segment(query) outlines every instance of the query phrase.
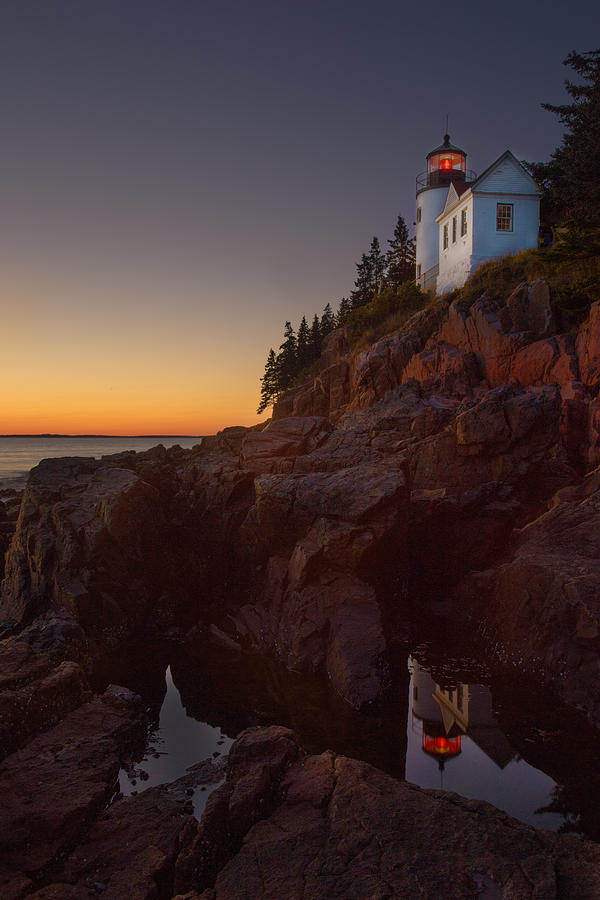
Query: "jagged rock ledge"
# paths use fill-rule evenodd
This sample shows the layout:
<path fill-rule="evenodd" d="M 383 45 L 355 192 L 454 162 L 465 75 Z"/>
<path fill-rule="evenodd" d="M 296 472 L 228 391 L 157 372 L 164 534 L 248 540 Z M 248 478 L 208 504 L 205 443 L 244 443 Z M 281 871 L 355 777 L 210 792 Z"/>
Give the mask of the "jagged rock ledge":
<path fill-rule="evenodd" d="M 91 897 L 143 900 L 160 897 L 193 900 L 234 900 L 251 897 L 276 900 L 286 897 L 332 898 L 450 896 L 455 900 L 477 897 L 511 900 L 595 900 L 600 891 L 600 847 L 590 842 L 533 829 L 483 803 L 439 791 L 427 791 L 394 779 L 371 766 L 328 751 L 318 756 L 305 756 L 291 730 L 276 726 L 246 730 L 231 748 L 226 782 L 212 793 L 199 825 L 191 816 L 190 787 L 214 778 L 207 762 L 173 785 L 151 789 L 135 797 L 118 800 L 101 814 L 78 845 L 46 871 L 41 886 L 31 879 L 55 847 L 36 844 L 41 828 L 33 829 L 30 855 L 7 858 L 24 866 L 4 887 L 3 897 L 12 900 L 26 896 L 40 900 L 80 900 Z"/>

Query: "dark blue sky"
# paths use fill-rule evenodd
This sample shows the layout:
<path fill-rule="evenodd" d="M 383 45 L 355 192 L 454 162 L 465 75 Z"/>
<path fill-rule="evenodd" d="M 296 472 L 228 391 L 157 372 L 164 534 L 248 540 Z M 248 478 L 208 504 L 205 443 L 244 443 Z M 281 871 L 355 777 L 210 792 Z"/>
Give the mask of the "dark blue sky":
<path fill-rule="evenodd" d="M 468 166 L 479 173 L 507 148 L 527 160 L 546 159 L 562 134 L 555 117 L 540 108 L 540 102 L 563 100 L 564 58 L 570 49 L 588 50 L 600 45 L 599 5 L 575 0 L 557 12 L 548 4 L 510 1 L 495 5 L 341 0 L 315 2 L 168 2 L 21 0 L 0 4 L 2 151 L 0 216 L 6 240 L 0 255 L 10 325 L 21 326 L 20 314 L 41 315 L 47 328 L 60 329 L 76 318 L 75 343 L 85 331 L 102 334 L 105 366 L 121 362 L 110 335 L 130 335 L 124 346 L 142 366 L 136 328 L 142 329 L 146 358 L 155 358 L 155 375 L 169 378 L 175 361 L 191 351 L 190 334 L 196 333 L 199 360 L 198 415 L 207 398 L 211 371 L 234 360 L 237 374 L 219 403 L 251 421 L 257 382 L 270 344 L 279 344 L 284 319 L 311 315 L 352 288 L 354 264 L 376 233 L 383 243 L 391 235 L 397 214 L 414 220 L 414 177 L 424 166 L 424 155 L 441 141 L 448 113 L 452 140 L 469 152 Z M 236 407 L 235 394 L 247 398 Z"/>

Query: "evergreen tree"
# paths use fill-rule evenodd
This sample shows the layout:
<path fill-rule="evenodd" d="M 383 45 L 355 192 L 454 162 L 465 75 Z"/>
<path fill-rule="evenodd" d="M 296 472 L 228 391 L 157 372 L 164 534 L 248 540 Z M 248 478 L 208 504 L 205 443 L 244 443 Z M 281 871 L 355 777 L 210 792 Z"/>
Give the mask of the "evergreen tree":
<path fill-rule="evenodd" d="M 257 414 L 261 414 L 266 408 L 276 401 L 279 393 L 278 386 L 278 369 L 276 357 L 272 347 L 269 352 L 263 377 L 260 379 L 261 383 L 260 403 L 257 410 Z"/>
<path fill-rule="evenodd" d="M 284 340 L 280 347 L 280 351 L 277 357 L 278 385 L 279 391 L 286 390 L 291 384 L 297 373 L 297 346 L 295 333 L 289 321 L 286 321 L 284 328 Z"/>
<path fill-rule="evenodd" d="M 355 288 L 351 293 L 350 297 L 352 310 L 358 308 L 368 303 L 374 295 L 373 286 L 373 276 L 371 258 L 366 254 L 362 254 L 361 261 L 356 265 L 357 273 L 355 283 Z"/>
<path fill-rule="evenodd" d="M 399 214 L 392 239 L 388 240 L 389 248 L 386 257 L 387 270 L 386 277 L 386 285 L 396 291 L 403 282 L 415 279 L 415 241 L 409 237 L 409 233 L 403 217 Z"/>
<path fill-rule="evenodd" d="M 381 251 L 378 238 L 373 237 L 368 254 L 363 254 L 360 263 L 357 263 L 357 276 L 355 282 L 355 289 L 351 293 L 351 303 L 353 310 L 370 302 L 377 293 L 382 289 L 385 271 L 385 258 Z"/>
<path fill-rule="evenodd" d="M 336 327 L 341 327 L 345 325 L 349 315 L 351 311 L 351 303 L 348 297 L 342 297 L 340 301 L 336 317 Z"/>
<path fill-rule="evenodd" d="M 577 85 L 566 79 L 565 88 L 574 102 L 558 106 L 546 103 L 542 104 L 543 108 L 557 115 L 566 130 L 561 144 L 552 154 L 548 163 L 529 164 L 529 169 L 542 188 L 545 214 L 551 224 L 569 221 L 570 228 L 600 227 L 600 111 L 600 49 L 581 53 L 571 52 L 564 61 L 583 81 Z"/>
<path fill-rule="evenodd" d="M 324 337 L 335 328 L 335 318 L 329 301 L 324 308 L 322 318 L 321 316 L 320 328 L 321 336 Z"/>
<path fill-rule="evenodd" d="M 386 267 L 386 259 L 384 255 L 381 251 L 379 241 L 377 237 L 373 237 L 370 248 L 369 255 L 371 270 L 372 283 L 371 287 L 373 296 L 381 291 L 383 286 L 384 278 Z"/>
<path fill-rule="evenodd" d="M 303 316 L 298 329 L 296 341 L 297 343 L 297 353 L 298 369 L 300 370 L 306 366 L 311 359 L 310 336 L 310 331 L 305 316 Z"/>
<path fill-rule="evenodd" d="M 311 357 L 313 360 L 318 358 L 320 356 L 321 348 L 321 328 L 318 315 L 315 315 L 311 324 L 309 345 Z"/>

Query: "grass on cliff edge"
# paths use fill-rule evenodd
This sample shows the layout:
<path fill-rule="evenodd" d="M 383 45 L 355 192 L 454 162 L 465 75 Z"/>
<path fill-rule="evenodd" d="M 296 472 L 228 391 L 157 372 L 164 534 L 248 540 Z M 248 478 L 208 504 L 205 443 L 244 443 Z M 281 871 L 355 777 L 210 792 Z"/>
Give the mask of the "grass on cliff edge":
<path fill-rule="evenodd" d="M 439 298 L 429 292 L 424 292 L 413 282 L 406 282 L 396 291 L 385 289 L 369 303 L 351 312 L 346 323 L 349 333 L 350 350 L 366 348 L 384 336 L 400 329 L 415 312 L 435 304 L 441 300 L 449 303 L 455 301 L 467 309 L 485 293 L 490 297 L 502 303 L 519 284 L 541 278 L 550 283 L 551 299 L 561 330 L 566 330 L 581 323 L 586 317 L 591 303 L 600 299 L 600 232 L 564 235 L 552 248 L 528 250 L 480 265 L 461 289 L 454 291 Z M 297 384 L 319 371 L 319 360 L 317 360 L 298 375 Z"/>
<path fill-rule="evenodd" d="M 485 293 L 490 297 L 500 302 L 504 301 L 520 283 L 543 279 L 550 283 L 551 299 L 561 330 L 566 330 L 581 323 L 586 318 L 591 303 L 600 299 L 600 232 L 583 232 L 566 235 L 551 248 L 528 250 L 480 265 L 462 288 L 438 298 L 423 291 L 412 282 L 407 282 L 396 292 L 386 289 L 368 304 L 351 313 L 347 323 L 350 329 L 352 349 L 366 347 L 383 336 L 401 328 L 414 313 L 441 300 L 458 303 L 467 309 Z"/>
<path fill-rule="evenodd" d="M 443 299 L 449 302 L 455 301 L 468 308 L 485 292 L 490 297 L 499 301 L 505 300 L 520 283 L 542 278 L 550 284 L 551 301 L 562 327 L 566 329 L 578 324 L 586 317 L 590 304 L 600 298 L 600 233 L 583 233 L 566 237 L 551 248 L 528 250 L 480 265 L 460 290 L 444 295 Z"/>
<path fill-rule="evenodd" d="M 416 312 L 435 301 L 431 294 L 423 292 L 420 287 L 411 281 L 401 285 L 397 291 L 385 289 L 366 305 L 355 310 L 350 314 L 346 323 L 351 335 L 350 341 L 352 349 L 368 346 L 381 337 L 399 329 Z"/>

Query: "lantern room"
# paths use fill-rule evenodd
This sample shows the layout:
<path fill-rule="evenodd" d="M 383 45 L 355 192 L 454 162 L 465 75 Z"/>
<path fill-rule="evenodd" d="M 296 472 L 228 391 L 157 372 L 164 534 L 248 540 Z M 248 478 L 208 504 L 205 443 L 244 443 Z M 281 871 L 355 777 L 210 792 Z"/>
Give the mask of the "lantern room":
<path fill-rule="evenodd" d="M 448 186 L 452 182 L 465 182 L 467 178 L 466 160 L 467 155 L 464 151 L 450 143 L 450 137 L 446 133 L 442 144 L 427 155 L 426 187 Z"/>
<path fill-rule="evenodd" d="M 461 753 L 461 735 L 457 735 L 453 737 L 449 737 L 445 735 L 432 735 L 423 730 L 422 741 L 422 748 L 425 753 L 438 759 L 455 757 Z"/>

